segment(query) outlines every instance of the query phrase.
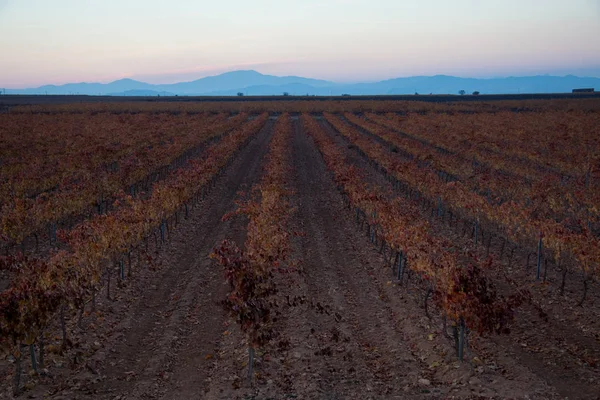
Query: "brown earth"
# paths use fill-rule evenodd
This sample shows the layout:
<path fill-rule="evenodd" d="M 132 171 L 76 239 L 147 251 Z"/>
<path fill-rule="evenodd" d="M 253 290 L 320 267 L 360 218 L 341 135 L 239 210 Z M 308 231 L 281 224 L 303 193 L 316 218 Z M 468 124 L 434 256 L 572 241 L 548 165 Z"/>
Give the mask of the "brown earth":
<path fill-rule="evenodd" d="M 22 398 L 83 399 L 287 399 L 522 398 L 538 399 L 571 398 L 597 398 L 600 392 L 598 367 L 581 362 L 581 346 L 587 346 L 589 355 L 597 354 L 600 344 L 584 334 L 571 314 L 568 324 L 552 315 L 547 326 L 528 308 L 518 314 L 513 334 L 503 337 L 473 338 L 465 362 L 457 361 L 452 341 L 444 335 L 441 320 L 434 309 L 430 320 L 423 309 L 423 285 L 413 277 L 407 285 L 399 287 L 383 257 L 359 228 L 332 181 L 314 143 L 295 120 L 290 157 L 294 173 L 290 176 L 291 200 L 295 210 L 289 231 L 293 231 L 291 264 L 298 272 L 276 275 L 282 305 L 286 296 L 303 296 L 309 301 L 295 306 L 283 306 L 275 326 L 279 336 L 272 345 L 258 351 L 253 387 L 246 382 L 247 352 L 244 336 L 220 305 L 227 292 L 221 268 L 208 258 L 214 246 L 226 237 L 243 244 L 247 220 L 239 216 L 223 221 L 222 216 L 235 209 L 234 201 L 260 179 L 262 162 L 271 134 L 272 122 L 241 152 L 207 197 L 170 233 L 168 242 L 153 250 L 152 268 L 134 269 L 134 278 L 126 281 L 124 287 L 113 289 L 112 300 L 98 298 L 97 310 L 84 318 L 84 332 L 76 327 L 74 315 L 69 325 L 74 347 L 62 355 L 55 349 L 58 339 L 53 337 L 46 361 L 48 376 L 28 375 Z M 383 185 L 388 183 L 367 163 L 347 148 L 348 159 L 366 170 L 371 181 Z M 2 364 L 0 398 L 10 398 L 10 369 Z M 438 223 L 440 230 L 454 236 L 458 228 Z M 348 146 L 338 137 L 340 146 Z"/>

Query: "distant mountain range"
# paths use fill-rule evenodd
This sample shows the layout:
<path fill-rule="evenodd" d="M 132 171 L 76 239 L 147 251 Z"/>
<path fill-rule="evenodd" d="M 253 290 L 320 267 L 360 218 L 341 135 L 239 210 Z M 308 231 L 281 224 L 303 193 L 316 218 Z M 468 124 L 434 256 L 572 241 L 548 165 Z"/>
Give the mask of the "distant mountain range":
<path fill-rule="evenodd" d="M 133 96 L 172 96 L 176 95 L 219 96 L 235 95 L 240 92 L 246 95 L 281 95 L 285 92 L 291 95 L 387 95 L 413 94 L 416 92 L 422 94 L 456 94 L 461 90 L 471 93 L 477 90 L 482 94 L 547 93 L 571 92 L 574 88 L 593 88 L 600 91 L 600 78 L 568 76 L 538 76 L 495 78 L 489 79 L 462 78 L 444 75 L 397 78 L 371 83 L 342 84 L 329 81 L 292 76 L 281 77 L 262 74 L 252 70 L 229 72 L 192 81 L 169 84 L 150 84 L 130 79 L 123 79 L 108 83 L 72 83 L 61 85 L 47 85 L 36 88 L 20 89 L 7 89 L 5 94 L 71 94 Z"/>

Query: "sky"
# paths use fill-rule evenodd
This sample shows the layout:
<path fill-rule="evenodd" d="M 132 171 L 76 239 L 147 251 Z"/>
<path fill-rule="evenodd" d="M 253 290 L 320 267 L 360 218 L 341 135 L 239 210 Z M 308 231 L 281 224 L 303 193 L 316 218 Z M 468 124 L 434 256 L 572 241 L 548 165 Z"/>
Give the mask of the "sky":
<path fill-rule="evenodd" d="M 0 87 L 17 88 L 72 82 L 107 82 L 128 77 L 151 83 L 170 83 L 195 79 L 237 69 L 254 69 L 262 73 L 277 75 L 297 75 L 343 82 L 374 81 L 397 77 L 444 74 L 466 77 L 522 76 L 539 74 L 592 76 L 600 77 L 600 0 L 219 0 L 0 0 Z"/>

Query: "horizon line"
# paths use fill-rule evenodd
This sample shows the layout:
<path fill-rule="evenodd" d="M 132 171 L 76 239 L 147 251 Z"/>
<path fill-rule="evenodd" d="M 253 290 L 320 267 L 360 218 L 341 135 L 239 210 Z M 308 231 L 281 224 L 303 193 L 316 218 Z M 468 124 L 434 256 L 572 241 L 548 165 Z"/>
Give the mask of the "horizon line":
<path fill-rule="evenodd" d="M 108 80 L 88 81 L 82 81 L 76 82 L 70 81 L 63 83 L 47 83 L 36 86 L 18 86 L 0 84 L 0 88 L 11 90 L 20 90 L 37 89 L 46 86 L 54 86 L 56 87 L 73 84 L 102 84 L 104 85 L 127 80 L 146 84 L 154 86 L 178 84 L 179 83 L 188 83 L 207 78 L 220 76 L 225 74 L 239 72 L 255 72 L 264 76 L 272 76 L 281 78 L 292 77 L 325 81 L 337 85 L 347 85 L 369 83 L 374 83 L 397 79 L 420 78 L 428 78 L 442 76 L 463 79 L 485 80 L 519 78 L 548 77 L 556 77 L 560 78 L 571 77 L 586 79 L 600 79 L 600 76 L 582 76 L 571 73 L 561 75 L 548 73 L 528 75 L 504 75 L 480 77 L 453 75 L 443 74 L 444 73 L 429 75 L 412 75 L 398 76 L 376 80 L 366 80 L 336 81 L 319 78 L 307 77 L 299 75 L 280 75 L 263 73 L 255 69 L 235 69 L 211 75 L 200 76 L 194 79 L 160 83 L 150 83 L 143 80 L 136 79 L 131 76 Z"/>

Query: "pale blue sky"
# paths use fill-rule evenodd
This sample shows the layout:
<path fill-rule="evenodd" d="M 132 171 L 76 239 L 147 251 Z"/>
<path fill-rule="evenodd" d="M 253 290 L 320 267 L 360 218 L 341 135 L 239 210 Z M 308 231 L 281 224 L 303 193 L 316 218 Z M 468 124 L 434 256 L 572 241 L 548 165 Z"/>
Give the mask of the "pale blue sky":
<path fill-rule="evenodd" d="M 129 77 L 153 83 L 165 83 L 193 79 L 234 69 L 252 69 L 276 75 L 297 75 L 341 81 L 375 80 L 403 76 L 444 74 L 479 77 L 538 74 L 543 73 L 600 76 L 600 0 L 503 0 L 494 2 L 482 0 L 394 0 L 229 0 L 213 1 L 179 0 L 0 0 L 0 87 L 36 86 L 41 84 L 86 81 L 104 82 Z"/>

